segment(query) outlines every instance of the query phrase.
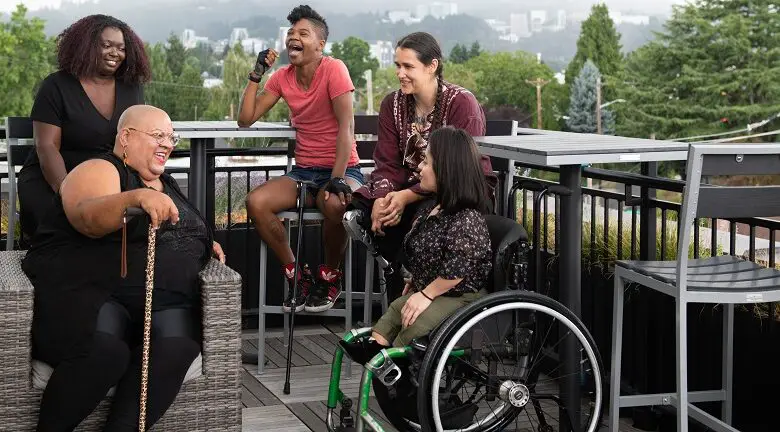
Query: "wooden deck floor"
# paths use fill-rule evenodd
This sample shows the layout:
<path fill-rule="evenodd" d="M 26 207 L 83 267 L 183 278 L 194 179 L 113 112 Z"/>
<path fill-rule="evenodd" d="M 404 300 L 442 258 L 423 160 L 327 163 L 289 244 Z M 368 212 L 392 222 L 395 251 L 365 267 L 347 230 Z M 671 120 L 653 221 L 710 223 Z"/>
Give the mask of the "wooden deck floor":
<path fill-rule="evenodd" d="M 342 332 L 340 329 L 321 326 L 296 327 L 293 349 L 290 395 L 284 395 L 282 390 L 285 377 L 285 362 L 287 350 L 283 343 L 281 330 L 267 332 L 266 353 L 268 361 L 264 374 L 258 376 L 256 365 L 244 364 L 242 375 L 243 432 L 270 432 L 277 431 L 292 432 L 305 431 L 326 432 L 325 418 L 327 393 L 333 352 Z M 351 378 L 342 377 L 342 391 L 357 398 L 361 366 L 353 365 Z M 372 397 L 369 408 L 387 431 L 396 431 L 384 417 L 376 401 Z M 243 349 L 248 352 L 256 352 L 257 333 L 247 332 L 244 336 Z M 621 431 L 632 432 L 639 431 L 621 420 Z"/>

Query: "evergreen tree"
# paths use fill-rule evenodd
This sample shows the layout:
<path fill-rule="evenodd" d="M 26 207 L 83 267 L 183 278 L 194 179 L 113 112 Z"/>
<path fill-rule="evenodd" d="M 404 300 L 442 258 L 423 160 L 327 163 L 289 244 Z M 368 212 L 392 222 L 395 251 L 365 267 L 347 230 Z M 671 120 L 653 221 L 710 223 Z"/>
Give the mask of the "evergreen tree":
<path fill-rule="evenodd" d="M 658 35 L 658 39 L 637 50 L 628 58 L 625 71 L 615 83 L 618 87 L 619 96 L 629 102 L 618 107 L 621 118 L 617 133 L 634 136 L 648 136 L 654 133 L 660 138 L 672 138 L 719 132 L 732 128 L 740 127 L 766 119 L 780 111 L 780 20 L 776 3 L 770 0 L 700 0 L 695 3 L 674 7 L 672 18 L 666 23 L 664 32 Z"/>
<path fill-rule="evenodd" d="M 448 60 L 455 64 L 460 64 L 465 63 L 468 59 L 468 55 L 467 48 L 459 43 L 457 43 L 452 49 Z"/>
<path fill-rule="evenodd" d="M 167 45 L 165 49 L 166 55 L 166 63 L 173 76 L 177 77 L 181 75 L 187 56 L 186 51 L 180 39 L 172 33 L 167 41 Z"/>
<path fill-rule="evenodd" d="M 167 63 L 165 48 L 159 43 L 153 46 L 145 45 L 146 52 L 150 63 L 152 75 L 152 81 L 146 84 L 144 88 L 144 93 L 145 103 L 152 105 L 171 113 L 174 109 L 174 100 L 171 96 L 175 91 L 176 84 Z"/>
<path fill-rule="evenodd" d="M 580 33 L 577 43 L 577 51 L 575 56 L 566 68 L 566 83 L 571 85 L 586 61 L 591 60 L 602 74 L 609 76 L 615 75 L 620 69 L 622 61 L 620 38 L 613 21 L 609 16 L 609 10 L 605 4 L 597 4 L 591 7 L 591 14 L 582 24 Z"/>
<path fill-rule="evenodd" d="M 479 56 L 482 52 L 481 46 L 480 45 L 478 41 L 474 41 L 472 44 L 470 49 L 468 53 L 468 59 L 473 58 Z"/>
<path fill-rule="evenodd" d="M 587 60 L 571 87 L 570 96 L 570 101 L 566 125 L 569 130 L 573 132 L 584 133 L 597 133 L 596 114 L 597 92 L 597 80 L 601 76 L 599 70 L 592 61 Z M 614 117 L 613 113 L 605 109 L 601 109 L 602 129 L 602 133 L 607 134 L 614 134 Z"/>

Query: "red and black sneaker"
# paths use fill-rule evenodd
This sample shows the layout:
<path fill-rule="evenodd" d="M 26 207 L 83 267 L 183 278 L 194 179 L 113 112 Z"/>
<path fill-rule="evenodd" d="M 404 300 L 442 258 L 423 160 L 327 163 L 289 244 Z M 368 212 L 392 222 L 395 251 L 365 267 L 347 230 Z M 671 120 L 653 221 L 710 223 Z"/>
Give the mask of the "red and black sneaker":
<path fill-rule="evenodd" d="M 305 311 L 310 312 L 322 312 L 332 308 L 342 292 L 341 283 L 342 285 L 342 272 L 331 268 L 325 265 L 320 265 L 317 273 L 315 286 L 308 299 L 305 306 Z"/>
<path fill-rule="evenodd" d="M 299 270 L 298 276 L 300 280 L 298 286 L 298 292 L 294 302 L 295 306 L 295 311 L 299 312 L 303 310 L 305 306 L 311 290 L 314 285 L 314 281 L 313 276 L 307 264 L 304 264 Z M 287 296 L 282 306 L 283 312 L 290 312 L 293 301 L 292 297 L 294 285 L 294 263 L 282 267 L 283 272 L 288 286 Z"/>

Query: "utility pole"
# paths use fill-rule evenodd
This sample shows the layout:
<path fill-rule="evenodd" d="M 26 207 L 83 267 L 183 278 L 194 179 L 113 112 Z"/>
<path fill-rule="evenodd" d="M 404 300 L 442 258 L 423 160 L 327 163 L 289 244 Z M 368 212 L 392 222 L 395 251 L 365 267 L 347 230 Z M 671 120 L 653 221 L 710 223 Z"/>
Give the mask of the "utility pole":
<path fill-rule="evenodd" d="M 526 80 L 526 83 L 536 86 L 537 100 L 537 129 L 543 129 L 542 116 L 542 112 L 541 91 L 542 87 L 546 85 L 551 81 L 540 78 L 537 78 L 534 80 Z"/>
<path fill-rule="evenodd" d="M 374 114 L 373 103 L 373 89 L 372 72 L 371 68 L 365 71 L 364 75 L 366 83 L 367 112 L 370 115 Z"/>
<path fill-rule="evenodd" d="M 601 78 L 602 77 L 598 76 L 596 82 L 596 122 L 597 134 L 602 134 L 601 108 L 602 100 L 601 88 L 602 86 Z"/>

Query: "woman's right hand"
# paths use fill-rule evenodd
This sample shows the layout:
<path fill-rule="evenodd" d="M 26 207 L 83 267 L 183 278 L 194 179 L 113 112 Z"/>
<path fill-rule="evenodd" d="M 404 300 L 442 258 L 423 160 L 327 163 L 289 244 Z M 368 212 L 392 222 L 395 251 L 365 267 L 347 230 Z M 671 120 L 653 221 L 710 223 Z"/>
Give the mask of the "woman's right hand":
<path fill-rule="evenodd" d="M 170 197 L 164 193 L 149 189 L 138 189 L 136 193 L 136 205 L 144 210 L 149 216 L 151 220 L 151 225 L 157 230 L 161 223 L 168 220 L 173 224 L 178 223 L 179 217 L 178 209 Z"/>

